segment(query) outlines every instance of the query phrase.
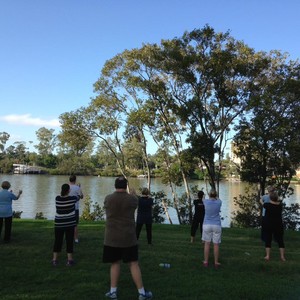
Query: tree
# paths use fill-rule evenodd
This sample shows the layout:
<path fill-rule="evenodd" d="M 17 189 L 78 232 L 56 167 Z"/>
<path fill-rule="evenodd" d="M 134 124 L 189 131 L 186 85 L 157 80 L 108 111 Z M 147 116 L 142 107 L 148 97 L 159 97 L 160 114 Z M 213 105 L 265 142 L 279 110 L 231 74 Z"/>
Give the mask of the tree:
<path fill-rule="evenodd" d="M 56 145 L 56 136 L 54 133 L 55 130 L 53 129 L 48 129 L 44 127 L 41 127 L 37 132 L 36 130 L 36 135 L 39 142 L 35 147 L 38 151 L 39 154 L 43 156 L 43 155 L 47 155 L 52 153 L 53 152 Z"/>
<path fill-rule="evenodd" d="M 287 56 L 277 52 L 265 53 L 260 54 L 263 59 L 265 65 L 260 75 L 253 83 L 251 102 L 251 108 L 246 116 L 242 118 L 238 126 L 236 126 L 237 133 L 234 138 L 236 153 L 242 160 L 241 167 L 241 178 L 246 181 L 254 183 L 259 183 L 259 193 L 264 195 L 267 184 L 275 184 L 284 198 L 289 191 L 289 183 L 300 163 L 300 124 L 299 120 L 300 104 L 299 100 L 300 96 L 300 70 L 298 62 L 286 62 Z"/>

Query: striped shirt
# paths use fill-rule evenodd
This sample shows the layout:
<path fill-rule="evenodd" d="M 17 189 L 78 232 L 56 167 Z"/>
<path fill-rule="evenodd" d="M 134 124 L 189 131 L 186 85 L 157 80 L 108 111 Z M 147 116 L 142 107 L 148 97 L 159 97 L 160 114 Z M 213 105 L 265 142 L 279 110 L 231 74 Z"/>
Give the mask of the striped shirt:
<path fill-rule="evenodd" d="M 75 204 L 79 197 L 75 196 L 68 196 L 64 197 L 60 196 L 57 196 L 55 200 L 56 202 L 56 207 L 55 224 L 55 228 L 60 228 L 64 229 L 64 228 L 76 226 L 75 208 Z"/>

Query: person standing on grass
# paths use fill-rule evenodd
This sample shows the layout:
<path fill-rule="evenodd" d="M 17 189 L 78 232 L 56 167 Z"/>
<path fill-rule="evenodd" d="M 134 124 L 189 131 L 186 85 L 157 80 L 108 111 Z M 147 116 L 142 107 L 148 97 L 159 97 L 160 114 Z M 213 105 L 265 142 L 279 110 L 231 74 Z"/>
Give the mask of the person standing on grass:
<path fill-rule="evenodd" d="M 143 226 L 145 223 L 148 244 L 151 245 L 152 243 L 152 214 L 153 198 L 149 197 L 149 192 L 148 188 L 143 188 L 142 191 L 142 196 L 138 197 L 138 207 L 136 223 L 136 231 L 137 239 L 139 239 L 140 233 Z"/>
<path fill-rule="evenodd" d="M 261 204 L 264 205 L 264 203 L 269 203 L 270 201 L 270 193 L 275 192 L 275 188 L 273 186 L 269 186 L 267 189 L 268 193 L 262 196 L 261 199 Z M 261 239 L 264 243 L 265 241 L 265 211 L 266 211 L 264 207 L 262 208 L 261 231 Z"/>
<path fill-rule="evenodd" d="M 61 194 L 56 197 L 55 202 L 56 206 L 55 223 L 55 229 L 54 231 L 55 235 L 55 239 L 53 249 L 53 254 L 52 265 L 55 266 L 58 264 L 58 255 L 62 249 L 63 240 L 64 236 L 66 241 L 67 261 L 67 266 L 73 266 L 74 264 L 73 256 L 74 234 L 74 229 L 76 225 L 75 210 L 75 204 L 78 199 L 78 196 L 69 196 L 70 188 L 69 184 L 63 184 L 61 188 Z"/>
<path fill-rule="evenodd" d="M 76 196 L 78 197 L 78 201 L 75 204 L 75 209 L 76 225 L 74 229 L 74 239 L 75 243 L 79 243 L 78 231 L 79 217 L 80 213 L 79 212 L 79 200 L 82 199 L 83 199 L 83 195 L 80 184 L 76 184 L 76 179 L 77 181 L 76 175 L 71 175 L 69 178 L 70 191 L 69 195 L 72 196 Z"/>
<path fill-rule="evenodd" d="M 265 236 L 265 249 L 266 253 L 265 260 L 269 261 L 270 257 L 272 238 L 274 235 L 274 239 L 278 244 L 280 253 L 280 257 L 282 261 L 286 261 L 285 256 L 285 246 L 283 238 L 284 232 L 284 228 L 282 218 L 282 203 L 279 199 L 277 192 L 272 192 L 268 195 L 270 199 L 268 203 L 264 203 L 263 206 L 266 210 L 265 215 L 265 230 L 264 228 Z"/>
<path fill-rule="evenodd" d="M 211 242 L 213 242 L 214 252 L 214 265 L 216 269 L 220 266 L 219 259 L 219 245 L 221 242 L 221 235 L 222 233 L 220 212 L 222 203 L 220 199 L 217 198 L 217 193 L 215 190 L 211 190 L 209 194 L 209 199 L 205 199 L 203 202 L 205 207 L 205 214 L 203 224 L 203 230 L 202 239 L 204 242 L 204 257 L 203 266 L 208 267 L 210 247 Z"/>
<path fill-rule="evenodd" d="M 144 289 L 141 272 L 138 261 L 138 248 L 135 227 L 135 221 L 134 214 L 138 204 L 138 199 L 136 195 L 127 193 L 127 180 L 123 177 L 118 177 L 115 181 L 115 192 L 105 197 L 104 203 L 104 207 L 106 214 L 106 222 L 104 238 L 103 255 L 103 263 L 111 263 L 110 272 L 110 291 L 105 294 L 106 297 L 112 299 L 117 299 L 117 287 L 120 274 L 121 265 L 121 261 L 128 264 L 129 266 L 132 278 L 138 290 L 138 299 L 141 300 L 152 299 L 152 293 Z"/>
<path fill-rule="evenodd" d="M 197 199 L 193 201 L 194 205 L 194 214 L 191 227 L 191 243 L 194 243 L 195 239 L 196 232 L 199 226 L 200 228 L 200 233 L 202 237 L 203 223 L 205 211 L 205 208 L 203 202 L 204 193 L 203 191 L 199 191 L 198 194 L 198 199 Z"/>
<path fill-rule="evenodd" d="M 11 184 L 7 181 L 3 181 L 1 185 L 2 189 L 0 193 L 0 237 L 1 235 L 3 224 L 3 220 L 5 225 L 4 240 L 5 243 L 9 243 L 11 238 L 12 220 L 13 216 L 12 205 L 12 201 L 14 200 L 18 200 L 22 193 L 22 190 L 19 190 L 18 195 L 14 195 L 12 191 L 8 191 L 11 186 Z"/>

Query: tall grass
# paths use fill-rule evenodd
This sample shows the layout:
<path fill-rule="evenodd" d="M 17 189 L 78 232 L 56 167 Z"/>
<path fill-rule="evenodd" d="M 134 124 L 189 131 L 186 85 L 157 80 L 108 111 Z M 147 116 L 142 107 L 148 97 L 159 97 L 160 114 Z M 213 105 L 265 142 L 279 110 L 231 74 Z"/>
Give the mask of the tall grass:
<path fill-rule="evenodd" d="M 212 266 L 206 269 L 202 267 L 203 247 L 198 235 L 194 244 L 190 244 L 190 226 L 168 225 L 153 224 L 153 246 L 147 246 L 145 229 L 143 229 L 139 243 L 140 263 L 145 287 L 153 292 L 154 299 L 161 300 L 182 299 L 186 300 L 207 299 L 251 299 L 255 300 L 264 299 L 300 299 L 300 237 L 299 232 L 287 231 L 285 235 L 287 261 L 283 263 L 279 259 L 279 253 L 277 245 L 273 245 L 271 261 L 264 262 L 264 247 L 259 238 L 260 234 L 259 230 L 251 229 L 237 229 L 229 228 L 223 229 L 222 243 L 220 249 L 220 255 L 221 269 L 215 270 Z M 80 242 L 75 248 L 74 258 L 76 262 L 75 267 L 65 267 L 66 255 L 64 251 L 60 255 L 59 264 L 56 268 L 51 265 L 53 239 L 53 222 L 46 220 L 13 220 L 12 242 L 8 244 L 0 243 L 0 299 L 6 300 L 27 299 L 64 299 L 68 300 L 85 299 L 104 299 L 104 294 L 109 290 L 109 264 L 102 264 L 102 251 L 104 228 L 104 222 L 81 222 L 79 226 Z M 131 279 L 127 265 L 122 265 L 118 291 L 118 299 L 129 300 L 137 299 L 137 291 Z M 171 263 L 171 269 L 166 269 L 158 267 L 161 262 Z"/>

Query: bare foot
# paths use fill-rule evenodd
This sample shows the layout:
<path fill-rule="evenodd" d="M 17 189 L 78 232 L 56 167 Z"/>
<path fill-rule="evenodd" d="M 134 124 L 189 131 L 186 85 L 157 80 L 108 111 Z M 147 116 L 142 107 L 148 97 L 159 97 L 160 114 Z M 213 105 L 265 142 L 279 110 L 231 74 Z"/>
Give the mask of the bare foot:
<path fill-rule="evenodd" d="M 281 261 L 285 262 L 286 261 L 285 257 L 281 257 Z"/>
<path fill-rule="evenodd" d="M 267 261 L 269 261 L 270 257 L 269 256 L 265 256 L 264 259 Z"/>

